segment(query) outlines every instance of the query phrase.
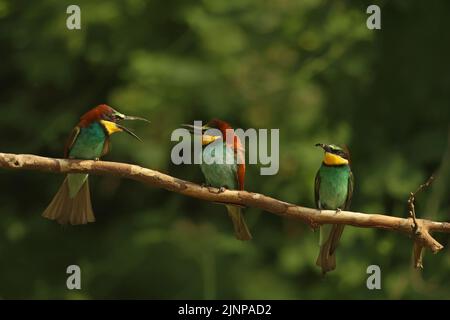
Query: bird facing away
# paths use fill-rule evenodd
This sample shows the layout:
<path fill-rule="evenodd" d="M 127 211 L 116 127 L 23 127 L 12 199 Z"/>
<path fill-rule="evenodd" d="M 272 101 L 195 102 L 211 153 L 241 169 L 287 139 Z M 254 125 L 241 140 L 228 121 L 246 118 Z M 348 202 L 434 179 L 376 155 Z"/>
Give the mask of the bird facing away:
<path fill-rule="evenodd" d="M 320 210 L 348 210 L 352 199 L 354 183 L 353 176 L 350 166 L 349 151 L 335 145 L 315 144 L 324 150 L 324 158 L 322 164 L 315 177 L 315 201 L 316 207 Z M 316 261 L 316 265 L 322 268 L 322 273 L 324 274 L 336 268 L 336 263 L 335 252 L 345 225 L 322 225 L 320 228 L 320 242 L 319 240 L 320 250 L 319 255 Z"/>
<path fill-rule="evenodd" d="M 221 189 L 225 188 L 237 190 L 244 190 L 245 170 L 245 151 L 238 136 L 234 134 L 233 128 L 227 122 L 217 119 L 213 119 L 204 126 L 198 129 L 202 134 L 202 158 L 201 169 L 206 181 L 207 185 Z M 252 238 L 243 216 L 242 207 L 226 204 L 228 214 L 232 221 L 236 238 L 240 240 L 251 240 Z M 218 129 L 222 135 L 209 135 L 204 132 L 209 129 Z M 225 156 L 223 163 L 213 163 L 213 160 L 220 154 Z M 192 129 L 196 128 L 191 125 L 184 125 Z M 227 134 L 227 130 L 231 130 L 231 134 Z M 239 163 L 236 159 L 240 159 Z"/>
<path fill-rule="evenodd" d="M 101 104 L 84 114 L 81 118 L 79 123 L 73 130 L 65 146 L 64 157 L 70 159 L 97 160 L 109 152 L 110 146 L 110 136 L 114 133 L 124 131 L 139 140 L 141 139 L 132 132 L 117 122 L 121 120 L 147 120 L 139 117 L 127 116 L 118 112 L 106 104 Z M 95 219 L 91 204 L 88 180 L 88 174 L 80 173 L 72 173 L 67 175 L 61 187 L 49 205 L 43 213 L 42 216 L 51 220 L 55 220 L 61 224 L 69 224 L 73 225 L 84 224 L 95 221 Z"/>

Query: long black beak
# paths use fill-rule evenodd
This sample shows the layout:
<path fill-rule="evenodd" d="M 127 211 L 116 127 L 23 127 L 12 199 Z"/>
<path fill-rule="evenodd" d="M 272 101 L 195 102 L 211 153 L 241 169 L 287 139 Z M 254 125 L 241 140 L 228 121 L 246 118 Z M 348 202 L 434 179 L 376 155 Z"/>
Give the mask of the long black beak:
<path fill-rule="evenodd" d="M 135 116 L 130 116 L 124 115 L 123 120 L 137 120 L 144 121 L 148 123 L 152 123 L 150 121 L 144 118 Z"/>
<path fill-rule="evenodd" d="M 320 147 L 324 149 L 325 149 L 326 145 L 321 143 L 316 143 L 315 145 L 316 147 Z"/>
<path fill-rule="evenodd" d="M 331 149 L 330 149 L 329 145 L 321 143 L 318 143 L 314 145 L 317 147 L 321 147 L 324 151 L 329 152 L 330 152 Z"/>
<path fill-rule="evenodd" d="M 122 130 L 135 138 L 141 142 L 142 142 L 142 138 L 141 140 L 137 135 L 127 128 L 117 123 L 116 122 L 116 126 Z"/>
<path fill-rule="evenodd" d="M 189 130 L 189 132 L 193 133 L 199 133 L 203 134 L 203 132 L 210 128 L 206 126 L 201 127 L 188 124 L 182 124 L 181 126 Z"/>

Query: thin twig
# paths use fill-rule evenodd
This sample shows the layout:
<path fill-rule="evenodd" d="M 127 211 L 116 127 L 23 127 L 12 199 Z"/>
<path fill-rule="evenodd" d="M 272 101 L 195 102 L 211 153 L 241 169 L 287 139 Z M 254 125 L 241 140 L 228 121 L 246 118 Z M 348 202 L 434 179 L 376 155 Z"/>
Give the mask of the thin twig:
<path fill-rule="evenodd" d="M 416 214 L 415 208 L 415 204 L 416 196 L 421 192 L 427 188 L 433 183 L 434 179 L 434 175 L 431 175 L 426 182 L 420 185 L 415 192 L 411 192 L 408 201 L 409 211 L 409 215 L 411 219 L 412 217 L 413 223 L 412 228 L 412 232 L 414 240 L 413 251 L 414 267 L 418 269 L 423 269 L 423 245 L 420 237 L 424 231 L 422 227 L 418 224 Z M 428 230 L 424 230 L 427 232 L 428 234 Z"/>
<path fill-rule="evenodd" d="M 416 218 L 415 205 L 415 199 L 418 193 L 422 192 L 423 190 L 427 188 L 433 183 L 434 179 L 434 175 L 431 175 L 427 181 L 419 186 L 417 190 L 415 192 L 411 192 L 408 201 L 410 218 L 412 218 L 413 219 L 414 227 L 413 226 L 414 233 L 417 232 L 417 227 L 418 227 Z"/>

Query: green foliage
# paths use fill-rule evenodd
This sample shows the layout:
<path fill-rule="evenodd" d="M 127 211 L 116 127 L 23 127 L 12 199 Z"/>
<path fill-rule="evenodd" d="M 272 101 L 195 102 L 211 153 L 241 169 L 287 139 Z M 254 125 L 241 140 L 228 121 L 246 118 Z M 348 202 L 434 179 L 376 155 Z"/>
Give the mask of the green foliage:
<path fill-rule="evenodd" d="M 364 212 L 386 212 L 405 217 L 407 195 L 437 169 L 440 175 L 432 188 L 418 197 L 418 215 L 449 221 L 449 153 L 448 149 L 450 73 L 447 67 L 450 42 L 444 38 L 450 9 L 449 2 L 392 1 L 382 6 L 382 31 L 369 31 L 365 25 L 367 4 L 359 1 L 304 1 L 292 0 L 265 2 L 255 0 L 151 1 L 134 0 L 112 1 L 78 1 L 82 12 L 82 30 L 67 31 L 65 11 L 70 2 L 48 0 L 28 2 L 0 0 L 1 103 L 0 151 L 61 157 L 65 139 L 81 114 L 97 104 L 106 102 L 124 113 L 151 118 L 152 125 L 130 124 L 145 141 L 142 145 L 125 135 L 114 135 L 112 152 L 105 159 L 141 164 L 187 180 L 203 182 L 199 167 L 190 165 L 176 166 L 170 163 L 170 133 L 182 123 L 219 117 L 241 128 L 280 128 L 280 172 L 274 176 L 260 176 L 258 166 L 247 166 L 246 188 L 295 203 L 313 207 L 314 177 L 323 153 L 313 145 L 318 142 L 350 145 L 356 184 L 352 209 Z M 421 274 L 411 269 L 412 241 L 405 236 L 385 231 L 347 227 L 337 254 L 337 270 L 323 278 L 314 263 L 318 250 L 318 235 L 299 222 L 280 218 L 255 209 L 246 209 L 246 217 L 255 240 L 243 244 L 234 239 L 231 224 L 223 207 L 113 177 L 91 177 L 91 194 L 98 222 L 89 226 L 61 227 L 40 217 L 64 177 L 36 172 L 10 172 L 0 171 L 0 298 L 272 298 L 276 299 L 377 298 L 450 298 L 450 261 L 448 235 L 436 235 L 447 248 L 436 256 L 425 255 L 425 271 Z M 72 292 L 65 287 L 67 265 L 78 264 L 82 270 L 82 291 Z M 369 264 L 378 264 L 382 271 L 382 290 L 368 291 L 366 269 Z"/>

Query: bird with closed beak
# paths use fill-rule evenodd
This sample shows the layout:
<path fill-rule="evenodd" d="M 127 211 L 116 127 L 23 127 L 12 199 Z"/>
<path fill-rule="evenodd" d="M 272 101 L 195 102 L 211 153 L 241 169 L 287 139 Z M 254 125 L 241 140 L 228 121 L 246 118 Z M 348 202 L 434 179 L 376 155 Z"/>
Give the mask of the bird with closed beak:
<path fill-rule="evenodd" d="M 349 209 L 353 193 L 354 184 L 354 180 L 350 165 L 350 157 L 348 148 L 342 148 L 336 145 L 319 143 L 315 145 L 324 149 L 324 156 L 322 164 L 315 177 L 315 203 L 318 210 L 334 210 L 339 211 Z M 319 239 L 320 251 L 315 264 L 321 268 L 323 274 L 336 269 L 336 250 L 344 228 L 343 224 L 335 224 L 333 225 L 322 225 L 320 228 L 320 241 Z"/>

